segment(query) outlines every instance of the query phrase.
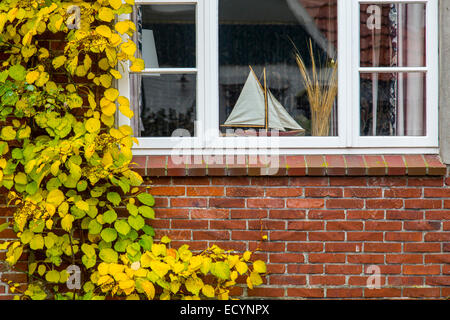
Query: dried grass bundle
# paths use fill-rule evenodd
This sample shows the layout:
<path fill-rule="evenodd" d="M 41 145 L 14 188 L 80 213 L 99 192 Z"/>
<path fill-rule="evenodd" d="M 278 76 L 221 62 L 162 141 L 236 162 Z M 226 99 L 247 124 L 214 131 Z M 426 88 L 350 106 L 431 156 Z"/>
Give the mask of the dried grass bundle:
<path fill-rule="evenodd" d="M 310 105 L 311 113 L 311 132 L 312 136 L 328 136 L 330 128 L 330 117 L 337 94 L 338 87 L 337 82 L 338 73 L 337 72 L 337 62 L 333 59 L 324 66 L 317 65 L 316 60 L 314 56 L 312 44 L 311 39 L 309 42 L 309 52 L 312 64 L 311 73 L 307 69 L 304 61 L 296 47 L 295 58 L 300 72 L 304 81 L 307 94 Z"/>

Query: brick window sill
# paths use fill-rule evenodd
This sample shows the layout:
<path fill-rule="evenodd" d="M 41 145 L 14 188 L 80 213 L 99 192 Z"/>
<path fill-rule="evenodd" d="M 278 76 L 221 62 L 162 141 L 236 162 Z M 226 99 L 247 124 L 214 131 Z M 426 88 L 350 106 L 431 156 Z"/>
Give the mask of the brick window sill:
<path fill-rule="evenodd" d="M 175 163 L 170 156 L 134 156 L 133 161 L 134 169 L 143 176 L 150 177 L 161 177 L 166 176 L 170 177 L 233 176 L 407 176 L 446 176 L 447 168 L 438 155 L 309 155 L 279 156 L 277 170 L 268 170 L 267 165 L 259 164 L 250 156 L 225 156 L 215 157 L 216 163 L 209 165 L 202 160 L 202 163 L 193 157 L 188 157 L 189 161 L 179 164 Z"/>

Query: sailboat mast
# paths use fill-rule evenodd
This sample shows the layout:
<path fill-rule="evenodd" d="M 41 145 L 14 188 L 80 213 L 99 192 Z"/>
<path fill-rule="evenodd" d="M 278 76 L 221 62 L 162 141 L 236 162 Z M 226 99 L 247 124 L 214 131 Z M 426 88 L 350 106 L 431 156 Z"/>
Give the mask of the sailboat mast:
<path fill-rule="evenodd" d="M 264 68 L 264 88 L 265 106 L 265 130 L 268 131 L 269 124 L 268 121 L 268 102 L 267 89 L 266 72 L 266 68 Z"/>

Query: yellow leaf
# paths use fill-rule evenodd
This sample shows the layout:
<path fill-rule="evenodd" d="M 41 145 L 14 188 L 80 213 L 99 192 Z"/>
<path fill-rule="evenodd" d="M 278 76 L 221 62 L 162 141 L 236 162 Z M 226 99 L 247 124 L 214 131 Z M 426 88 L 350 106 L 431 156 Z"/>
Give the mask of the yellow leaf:
<path fill-rule="evenodd" d="M 65 198 L 63 192 L 58 189 L 53 189 L 55 190 L 50 191 L 47 196 L 47 202 L 48 202 L 56 206 L 56 207 L 60 205 L 64 200 Z"/>
<path fill-rule="evenodd" d="M 111 30 L 108 26 L 104 25 L 99 25 L 101 26 L 96 27 L 95 31 L 102 36 L 108 38 L 108 40 L 111 36 L 112 35 Z"/>
<path fill-rule="evenodd" d="M 129 29 L 129 25 L 128 21 L 121 21 L 115 24 L 115 30 L 121 34 L 122 34 L 126 33 Z"/>
<path fill-rule="evenodd" d="M 49 220 L 51 219 L 47 220 L 46 221 L 46 228 L 50 230 L 52 229 L 53 225 L 53 220 Z"/>
<path fill-rule="evenodd" d="M 148 299 L 152 300 L 154 298 L 155 294 L 155 290 L 154 286 L 150 281 L 146 280 L 142 282 L 141 281 L 141 286 L 145 293 L 148 298 Z"/>
<path fill-rule="evenodd" d="M 135 3 L 135 0 L 125 0 L 126 3 L 132 5 L 136 4 Z"/>
<path fill-rule="evenodd" d="M 99 61 L 98 65 L 100 68 L 101 69 L 105 71 L 109 69 L 110 67 L 109 63 L 107 58 L 103 58 Z"/>
<path fill-rule="evenodd" d="M 247 272 L 248 268 L 247 264 L 244 262 L 239 261 L 235 266 L 236 269 L 241 275 Z"/>
<path fill-rule="evenodd" d="M 119 92 L 118 90 L 114 88 L 109 88 L 111 89 L 107 89 L 104 94 L 105 97 L 112 102 L 114 102 L 119 96 Z"/>
<path fill-rule="evenodd" d="M 127 42 L 123 43 L 122 42 L 121 48 L 122 52 L 123 52 L 128 56 L 133 56 L 137 49 L 135 43 L 128 39 Z"/>
<path fill-rule="evenodd" d="M 66 61 L 67 60 L 66 56 L 60 56 L 53 59 L 52 63 L 54 68 L 57 69 L 63 65 Z"/>
<path fill-rule="evenodd" d="M 114 18 L 114 15 L 113 10 L 107 7 L 101 7 L 99 11 L 98 18 L 103 21 L 107 22 L 111 22 Z"/>
<path fill-rule="evenodd" d="M 40 73 L 37 71 L 30 71 L 32 72 L 28 72 L 26 78 L 26 82 L 30 84 L 34 83 L 39 77 Z"/>
<path fill-rule="evenodd" d="M 36 79 L 35 85 L 41 87 L 45 85 L 48 81 L 50 77 L 48 73 L 46 72 L 42 72 L 39 77 L 37 81 Z"/>
<path fill-rule="evenodd" d="M 106 105 L 107 106 L 102 107 L 102 112 L 107 116 L 112 117 L 115 113 L 117 108 L 115 104 L 111 102 Z"/>
<path fill-rule="evenodd" d="M 85 125 L 86 129 L 89 133 L 94 133 L 100 130 L 101 124 L 99 120 L 94 118 L 91 118 L 87 120 Z"/>
<path fill-rule="evenodd" d="M 202 292 L 206 297 L 210 298 L 214 298 L 215 294 L 215 289 L 210 285 L 205 285 L 204 287 L 203 285 Z"/>
<path fill-rule="evenodd" d="M 120 79 L 122 78 L 122 74 L 118 71 L 114 69 L 110 69 L 109 71 L 113 76 L 116 79 Z"/>
<path fill-rule="evenodd" d="M 103 87 L 108 88 L 111 86 L 112 80 L 112 76 L 108 74 L 104 74 L 99 77 L 100 83 L 101 83 Z"/>
<path fill-rule="evenodd" d="M 145 63 L 143 59 L 137 58 L 133 61 L 131 68 L 130 66 L 130 71 L 135 72 L 139 72 L 145 69 Z"/>
<path fill-rule="evenodd" d="M 188 291 L 197 296 L 204 285 L 203 281 L 199 278 L 188 278 L 185 283 L 185 286 Z"/>
<path fill-rule="evenodd" d="M 109 2 L 110 6 L 116 10 L 120 8 L 122 4 L 122 1 L 120 0 L 109 0 Z"/>
<path fill-rule="evenodd" d="M 251 253 L 252 254 L 250 251 L 246 251 L 243 255 L 244 262 L 245 261 L 249 261 L 251 257 Z"/>
<path fill-rule="evenodd" d="M 135 284 L 134 280 L 123 280 L 119 282 L 119 287 L 123 290 L 131 288 L 135 289 L 134 288 Z"/>
<path fill-rule="evenodd" d="M 153 244 L 151 248 L 152 253 L 156 256 L 165 256 L 166 254 L 166 246 L 163 244 Z"/>
<path fill-rule="evenodd" d="M 90 69 L 92 65 L 92 60 L 89 55 L 86 54 L 83 62 L 84 67 L 86 71 Z"/>
<path fill-rule="evenodd" d="M 86 201 L 80 200 L 75 202 L 75 206 L 79 208 L 81 210 L 85 211 L 85 212 L 89 211 L 89 205 Z"/>
<path fill-rule="evenodd" d="M 134 115 L 134 113 L 129 107 L 124 105 L 120 105 L 119 108 L 120 112 L 125 116 L 131 119 Z"/>
<path fill-rule="evenodd" d="M 170 266 L 167 264 L 166 263 L 155 260 L 154 260 L 150 262 L 150 266 L 153 271 L 161 278 L 165 276 L 170 269 Z"/>
<path fill-rule="evenodd" d="M 257 286 L 262 284 L 263 282 L 261 276 L 256 272 L 252 272 L 250 275 L 251 283 L 252 281 L 253 286 Z"/>
<path fill-rule="evenodd" d="M 125 266 L 120 264 L 114 263 L 113 263 L 109 265 L 109 273 L 114 276 L 117 276 L 115 275 L 123 273 Z"/>
<path fill-rule="evenodd" d="M 68 214 L 64 216 L 61 221 L 61 227 L 66 231 L 70 231 L 72 228 L 72 224 L 74 220 L 74 217 L 70 214 Z"/>
<path fill-rule="evenodd" d="M 247 277 L 246 281 L 247 285 L 250 289 L 253 289 L 253 284 L 250 277 L 251 276 Z"/>
<path fill-rule="evenodd" d="M 259 260 L 258 260 L 253 263 L 253 265 L 254 271 L 258 273 L 266 273 L 266 265 L 263 261 Z"/>

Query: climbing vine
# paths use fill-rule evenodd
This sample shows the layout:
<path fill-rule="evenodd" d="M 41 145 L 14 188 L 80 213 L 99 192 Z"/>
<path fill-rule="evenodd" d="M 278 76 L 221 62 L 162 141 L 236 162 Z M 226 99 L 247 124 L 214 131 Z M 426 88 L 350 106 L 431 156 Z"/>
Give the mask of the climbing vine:
<path fill-rule="evenodd" d="M 266 265 L 262 260 L 251 261 L 251 251 L 238 255 L 215 246 L 199 253 L 193 253 L 186 244 L 177 249 L 171 247 L 170 238 L 164 237 L 158 243 L 153 241 L 154 231 L 149 222 L 155 218 L 153 197 L 143 186 L 143 178 L 132 168 L 132 145 L 137 142 L 129 126 L 115 126 L 115 116 L 118 111 L 131 119 L 133 113 L 129 100 L 113 87 L 114 80 L 120 79 L 125 66 L 135 73 L 144 69 L 144 61 L 136 56 L 137 46 L 130 38 L 137 28 L 131 20 L 118 20 L 119 16 L 132 13 L 134 0 L 61 1 L 37 0 L 2 0 L 0 4 L 0 55 L 4 58 L 0 68 L 0 187 L 7 192 L 8 204 L 16 208 L 12 220 L 0 226 L 0 231 L 12 227 L 18 239 L 1 243 L 0 250 L 6 250 L 6 260 L 12 267 L 27 254 L 29 282 L 25 288 L 10 283 L 10 289 L 21 299 L 102 299 L 109 297 L 125 297 L 129 299 L 160 299 L 205 298 L 228 299 L 230 290 L 242 279 L 250 288 L 262 284 L 261 274 L 266 273 Z M 64 47 L 59 50 L 51 50 L 47 39 L 64 36 Z M 68 286 L 72 278 L 79 279 Z"/>

